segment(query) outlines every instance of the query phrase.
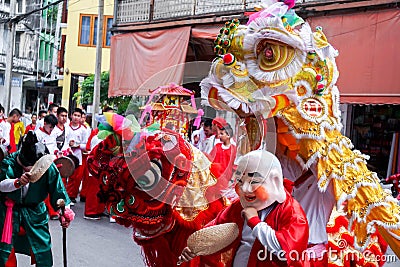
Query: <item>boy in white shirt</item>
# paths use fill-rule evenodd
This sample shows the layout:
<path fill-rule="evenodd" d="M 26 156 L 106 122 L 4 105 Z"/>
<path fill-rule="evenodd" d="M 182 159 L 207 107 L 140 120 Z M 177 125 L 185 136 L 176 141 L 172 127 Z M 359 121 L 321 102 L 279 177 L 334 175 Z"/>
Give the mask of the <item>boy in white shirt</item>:
<path fill-rule="evenodd" d="M 48 113 L 48 115 L 53 114 L 51 115 L 57 116 L 57 112 L 58 106 L 57 104 L 51 103 L 48 107 L 47 115 Z M 39 111 L 39 117 L 40 117 L 37 122 L 35 130 L 36 130 L 41 127 L 42 127 L 44 122 L 41 118 L 41 114 L 43 114 L 43 111 Z"/>
<path fill-rule="evenodd" d="M 83 111 L 79 108 L 75 108 L 74 112 L 73 112 L 70 124 L 67 127 L 69 132 L 67 142 L 72 150 L 72 152 L 79 160 L 79 167 L 75 169 L 75 172 L 69 178 L 67 184 L 67 191 L 71 201 L 76 203 L 76 198 L 79 192 L 79 187 L 84 175 L 84 168 L 82 165 L 82 151 L 86 151 L 86 145 L 88 137 L 87 134 L 87 130 L 81 123 L 81 119 Z"/>
<path fill-rule="evenodd" d="M 48 149 L 50 153 L 50 154 L 54 154 L 54 152 L 56 148 L 56 140 L 55 135 L 51 133 L 56 125 L 57 125 L 58 121 L 56 117 L 54 115 L 50 114 L 51 115 L 46 115 L 44 118 L 44 125 L 35 131 L 35 133 L 37 137 L 39 142 L 45 145 Z"/>
<path fill-rule="evenodd" d="M 10 133 L 11 125 L 5 120 L 4 115 L 5 110 L 3 106 L 0 103 L 0 145 L 2 145 L 7 151 L 7 147 L 10 143 Z"/>
<path fill-rule="evenodd" d="M 69 138 L 69 131 L 70 129 L 66 124 L 68 117 L 68 110 L 63 107 L 59 107 L 57 110 L 57 115 L 58 123 L 54 129 L 53 132 L 56 137 L 57 147 L 56 149 L 60 152 L 63 152 L 69 149 L 68 136 Z"/>

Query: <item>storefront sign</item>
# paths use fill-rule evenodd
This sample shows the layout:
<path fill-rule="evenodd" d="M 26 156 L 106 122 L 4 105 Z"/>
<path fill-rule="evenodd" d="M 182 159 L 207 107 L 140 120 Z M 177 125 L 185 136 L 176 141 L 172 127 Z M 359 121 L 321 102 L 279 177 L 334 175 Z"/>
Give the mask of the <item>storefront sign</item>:
<path fill-rule="evenodd" d="M 19 77 L 12 77 L 12 87 L 18 87 L 18 88 L 22 87 L 22 79 Z"/>

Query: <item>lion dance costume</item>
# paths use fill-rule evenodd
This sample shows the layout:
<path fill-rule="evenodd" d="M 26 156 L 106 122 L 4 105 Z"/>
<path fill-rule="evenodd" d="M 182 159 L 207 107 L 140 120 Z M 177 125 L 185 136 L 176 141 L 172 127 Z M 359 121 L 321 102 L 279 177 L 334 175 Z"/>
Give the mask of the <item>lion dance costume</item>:
<path fill-rule="evenodd" d="M 117 223 L 134 229 L 134 241 L 142 247 L 147 266 L 176 266 L 180 253 L 185 246 L 188 236 L 215 218 L 216 214 L 227 205 L 224 199 L 216 199 L 208 192 L 213 192 L 217 182 L 214 175 L 210 171 L 211 163 L 203 153 L 186 141 L 176 132 L 166 129 L 161 129 L 154 124 L 141 130 L 135 118 L 126 119 L 118 114 L 107 113 L 98 118 L 100 122 L 98 138 L 105 139 L 93 149 L 88 157 L 88 167 L 93 176 L 101 180 L 100 191 L 98 195 L 101 201 L 106 203 L 107 208 L 111 214 L 115 216 Z M 197 262 L 193 261 L 182 266 L 197 266 Z"/>
<path fill-rule="evenodd" d="M 315 179 L 314 185 L 321 194 L 331 194 L 333 201 L 328 217 L 335 202 L 337 207 L 345 206 L 346 215 L 341 214 L 335 227 L 328 225 L 327 233 L 330 237 L 330 245 L 340 247 L 337 242 L 346 240 L 360 250 L 371 248 L 371 243 L 379 243 L 376 236 L 379 232 L 396 254 L 400 256 L 400 208 L 394 198 L 381 187 L 376 173 L 369 171 L 366 165 L 367 156 L 354 149 L 351 141 L 340 133 L 339 89 L 335 86 L 339 74 L 334 60 L 338 53 L 329 43 L 320 26 L 314 30 L 291 10 L 295 1 L 262 1 L 260 11 L 251 16 L 247 25 L 241 25 L 238 20 L 227 22 L 215 41 L 215 51 L 218 55 L 212 64 L 209 76 L 201 82 L 203 104 L 222 110 L 234 111 L 240 117 L 240 140 L 238 144 L 238 154 L 243 155 L 253 150 L 259 149 L 269 142 L 266 133 L 272 130 L 266 126 L 273 121 L 279 153 L 299 165 L 305 174 L 310 169 Z M 129 123 L 117 115 L 106 114 L 102 124 L 109 133 L 102 136 L 104 140 L 91 153 L 88 158 L 89 171 L 102 182 L 99 195 L 119 224 L 134 228 L 134 240 L 143 248 L 146 264 L 150 266 L 175 266 L 189 235 L 211 221 L 227 203 L 222 199 L 209 199 L 208 191 L 217 183 L 207 158 L 179 135 L 167 129 L 151 126 L 142 130 L 134 119 Z M 377 247 L 375 255 L 384 253 L 384 249 Z M 344 262 L 333 262 L 332 266 L 344 266 Z M 199 263 L 193 260 L 185 266 L 195 266 Z M 366 261 L 358 260 L 359 265 Z"/>
<path fill-rule="evenodd" d="M 251 15 L 247 24 L 242 26 L 238 20 L 227 22 L 215 41 L 215 51 L 218 55 L 212 64 L 209 75 L 201 82 L 202 94 L 202 103 L 223 110 L 233 110 L 240 118 L 243 131 L 239 136 L 245 136 L 246 141 L 239 145 L 239 153 L 244 154 L 251 150 L 258 149 L 270 140 L 265 140 L 267 130 L 266 121 L 273 120 L 276 131 L 278 151 L 297 163 L 304 170 L 313 169 L 319 191 L 325 194 L 330 186 L 337 207 L 344 205 L 354 237 L 354 246 L 361 250 L 367 248 L 373 234 L 377 229 L 396 254 L 400 256 L 400 207 L 390 193 L 382 189 L 376 173 L 370 171 L 366 165 L 367 156 L 354 149 L 350 140 L 341 134 L 341 127 L 339 105 L 339 91 L 335 84 L 339 75 L 335 61 L 338 53 L 329 43 L 320 26 L 314 30 L 293 12 L 294 1 L 262 1 L 259 12 Z"/>

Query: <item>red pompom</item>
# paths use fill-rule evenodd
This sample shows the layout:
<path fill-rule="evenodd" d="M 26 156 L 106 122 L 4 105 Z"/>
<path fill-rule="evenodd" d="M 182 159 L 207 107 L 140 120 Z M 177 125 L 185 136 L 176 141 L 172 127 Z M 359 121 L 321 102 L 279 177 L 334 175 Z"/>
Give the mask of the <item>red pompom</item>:
<path fill-rule="evenodd" d="M 233 63 L 235 60 L 235 58 L 233 54 L 229 53 L 227 55 L 226 53 L 223 57 L 223 61 L 225 65 L 229 65 Z"/>
<path fill-rule="evenodd" d="M 322 75 L 321 74 L 317 74 L 316 76 L 316 80 L 319 81 L 323 80 L 322 79 Z"/>

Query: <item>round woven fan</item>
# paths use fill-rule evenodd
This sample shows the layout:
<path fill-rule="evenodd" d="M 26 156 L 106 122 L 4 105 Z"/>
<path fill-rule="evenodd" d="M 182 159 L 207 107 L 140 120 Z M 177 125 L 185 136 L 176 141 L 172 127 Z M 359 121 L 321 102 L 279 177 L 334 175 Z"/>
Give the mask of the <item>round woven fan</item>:
<path fill-rule="evenodd" d="M 75 169 L 75 164 L 73 160 L 71 158 L 67 157 L 59 157 L 61 158 L 57 158 L 54 162 L 56 165 L 60 173 L 61 177 L 65 177 L 64 178 L 68 177 L 72 175 Z"/>
<path fill-rule="evenodd" d="M 55 155 L 44 155 L 35 163 L 30 171 L 31 175 L 30 178 L 30 182 L 33 183 L 34 183 L 40 179 L 52 164 L 56 157 Z"/>
<path fill-rule="evenodd" d="M 187 246 L 194 254 L 198 255 L 209 255 L 221 250 L 229 245 L 238 237 L 239 233 L 238 227 L 236 223 L 225 223 L 205 228 L 197 231 L 190 235 L 187 241 Z"/>

